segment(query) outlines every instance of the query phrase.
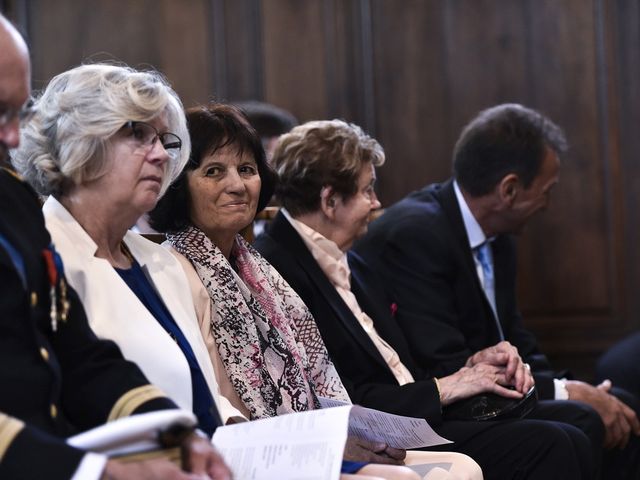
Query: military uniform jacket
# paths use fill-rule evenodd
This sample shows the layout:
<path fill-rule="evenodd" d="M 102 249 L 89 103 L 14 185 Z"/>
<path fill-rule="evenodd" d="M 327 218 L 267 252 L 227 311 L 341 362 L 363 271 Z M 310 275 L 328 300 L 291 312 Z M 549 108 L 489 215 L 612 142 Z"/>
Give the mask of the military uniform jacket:
<path fill-rule="evenodd" d="M 57 326 L 51 319 L 51 288 L 53 284 L 57 306 L 61 306 L 60 265 L 52 270 L 50 238 L 46 229 L 38 200 L 33 190 L 6 170 L 0 168 L 0 234 L 20 255 L 24 268 L 16 267 L 15 259 L 4 246 L 0 246 L 0 380 L 3 389 L 0 395 L 0 479 L 66 479 L 71 477 L 84 453 L 65 444 L 64 437 L 130 414 L 166 408 L 175 408 L 175 404 L 149 383 L 136 366 L 124 360 L 114 343 L 97 339 L 90 329 L 83 309 L 73 289 L 67 288 L 68 311 L 65 320 L 61 318 L 61 308 L 57 312 Z M 52 281 L 52 273 L 57 273 L 57 282 Z"/>

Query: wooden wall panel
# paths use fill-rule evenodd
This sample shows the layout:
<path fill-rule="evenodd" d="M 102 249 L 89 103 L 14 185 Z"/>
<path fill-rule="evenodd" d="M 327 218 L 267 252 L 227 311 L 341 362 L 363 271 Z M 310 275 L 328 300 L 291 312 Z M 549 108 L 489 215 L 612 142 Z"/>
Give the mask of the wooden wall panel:
<path fill-rule="evenodd" d="M 536 10 L 532 17 L 532 60 L 535 72 L 546 71 L 545 75 L 536 75 L 535 98 L 541 109 L 547 112 L 564 128 L 571 143 L 571 150 L 562 167 L 561 182 L 553 198 L 552 207 L 546 215 L 535 221 L 520 243 L 521 303 L 528 322 L 537 333 L 546 350 L 586 375 L 596 356 L 628 330 L 625 289 L 621 262 L 627 251 L 623 243 L 620 212 L 622 198 L 618 193 L 619 178 L 616 125 L 610 114 L 619 100 L 610 86 L 612 62 L 611 30 L 602 2 L 595 1 L 586 9 L 581 1 L 560 3 L 549 1 L 536 3 Z"/>
<path fill-rule="evenodd" d="M 178 3 L 171 0 L 135 0 L 127 1 L 91 0 L 87 1 L 61 0 L 54 2 L 43 0 L 32 0 L 28 3 L 29 13 L 29 41 L 32 49 L 34 86 L 39 89 L 55 74 L 86 61 L 118 60 L 135 67 L 154 67 L 167 75 L 186 105 L 206 100 L 210 94 L 212 86 L 209 19 L 210 15 L 208 2 L 204 0 L 190 0 Z"/>
<path fill-rule="evenodd" d="M 571 143 L 571 149 L 562 167 L 561 182 L 554 193 L 552 207 L 546 216 L 534 224 L 522 242 L 521 271 L 528 273 L 528 279 L 522 290 L 523 305 L 533 313 L 547 314 L 556 311 L 607 309 L 611 303 L 610 292 L 607 287 L 609 279 L 608 264 L 612 261 L 606 235 L 606 214 L 604 210 L 603 185 L 598 98 L 595 31 L 593 9 L 577 8 L 579 2 L 574 2 L 574 9 L 560 9 L 558 2 L 536 2 L 537 9 L 532 10 L 531 62 L 533 71 L 540 73 L 533 88 L 538 105 L 563 127 Z M 561 291 L 541 285 L 548 273 L 535 268 L 540 258 L 546 258 L 554 268 L 554 276 L 559 284 L 572 286 Z M 549 231 L 555 232 L 556 242 L 547 242 Z"/>
<path fill-rule="evenodd" d="M 216 61 L 215 69 L 226 70 L 223 79 L 217 71 L 215 94 L 218 99 L 239 100 L 257 99 L 267 101 L 289 110 L 302 121 L 326 118 L 343 118 L 363 125 L 366 118 L 365 92 L 359 86 L 370 81 L 366 75 L 363 59 L 361 2 L 347 2 L 334 0 L 299 2 L 288 0 L 273 1 L 266 4 L 253 0 L 245 0 L 241 2 L 214 0 L 214 18 L 222 12 L 224 33 L 213 35 L 223 39 L 216 42 L 216 52 L 224 43 L 223 65 Z"/>
<path fill-rule="evenodd" d="M 637 2 L 629 0 L 619 0 L 608 3 L 609 20 L 607 27 L 612 39 L 613 51 L 608 70 L 614 90 L 616 106 L 612 120 L 616 127 L 614 133 L 619 144 L 619 159 L 615 159 L 619 165 L 618 175 L 613 177 L 616 182 L 613 192 L 624 201 L 622 207 L 623 243 L 618 261 L 619 267 L 624 273 L 620 288 L 625 288 L 627 295 L 624 312 L 627 328 L 640 329 L 640 296 L 637 291 L 640 284 L 640 197 L 640 163 L 638 159 L 640 152 L 640 65 L 640 8 Z"/>
<path fill-rule="evenodd" d="M 324 117 L 318 116 L 314 118 L 341 118 L 358 124 L 366 130 L 373 128 L 372 123 L 367 124 L 365 101 L 365 96 L 372 93 L 366 85 L 370 87 L 372 83 L 368 68 L 370 52 L 364 52 L 362 10 L 358 7 L 364 2 L 360 1 L 347 2 L 330 0 L 323 3 L 323 14 L 322 18 L 324 37 L 326 45 L 325 69 L 326 93 L 326 107 Z"/>
<path fill-rule="evenodd" d="M 325 41 L 323 1 L 317 0 L 309 0 L 302 2 L 295 0 L 271 0 L 263 11 L 263 28 L 265 57 L 270 60 L 265 63 L 264 77 L 265 100 L 292 111 L 302 122 L 311 119 L 325 118 L 328 116 L 327 99 L 326 63 L 328 54 Z"/>
<path fill-rule="evenodd" d="M 158 0 L 150 2 L 149 9 L 137 20 L 149 19 L 149 11 L 155 11 L 158 16 L 158 28 L 154 30 L 155 40 L 159 45 L 160 63 L 155 66 L 167 75 L 185 104 L 189 106 L 207 101 L 211 96 L 215 86 L 212 79 L 211 60 L 213 56 L 211 47 L 212 37 L 209 26 L 211 11 L 207 1 L 203 0 L 189 0 L 185 2 L 176 2 L 172 0 Z"/>
<path fill-rule="evenodd" d="M 532 86 L 536 106 L 544 111 L 564 129 L 571 144 L 571 149 L 562 166 L 560 183 L 553 194 L 552 206 L 548 213 L 534 222 L 521 243 L 520 271 L 527 275 L 521 293 L 523 307 L 531 313 L 546 315 L 560 310 L 569 315 L 571 311 L 598 310 L 606 314 L 611 302 L 611 292 L 606 285 L 611 281 L 609 267 L 613 261 L 607 239 L 607 213 L 605 209 L 603 166 L 600 136 L 601 125 L 599 115 L 596 51 L 594 8 L 580 8 L 585 3 L 580 0 L 560 3 L 551 1 L 535 2 L 536 8 L 531 10 L 531 72 L 537 72 L 536 81 Z M 551 272 L 535 268 L 543 257 L 553 269 L 554 283 L 571 287 L 560 290 L 545 282 Z M 554 236 L 555 242 L 548 241 L 550 231 Z"/>
<path fill-rule="evenodd" d="M 258 0 L 213 0 L 213 9 L 212 21 L 210 29 L 213 38 L 214 58 L 214 84 L 210 95 L 218 101 L 228 101 L 254 99 L 262 100 L 264 96 L 263 60 L 264 56 L 262 30 L 261 5 Z"/>
<path fill-rule="evenodd" d="M 449 128 L 456 137 L 464 124 L 480 110 L 499 103 L 512 102 L 531 104 L 529 96 L 528 81 L 530 76 L 527 51 L 527 15 L 526 2 L 504 2 L 497 0 L 480 0 L 482 1 L 444 2 L 444 19 L 446 27 L 445 45 L 447 62 L 445 66 L 450 91 L 449 106 L 452 112 Z"/>
<path fill-rule="evenodd" d="M 420 187 L 429 182 L 446 178 L 450 173 L 449 159 L 452 137 L 448 127 L 452 113 L 449 104 L 451 96 L 447 73 L 444 69 L 448 61 L 443 43 L 445 28 L 442 2 L 425 2 L 418 0 L 396 2 L 372 1 L 373 73 L 375 84 L 375 134 L 385 149 L 388 161 L 378 174 L 379 193 L 383 206 L 398 200 L 407 192 Z"/>

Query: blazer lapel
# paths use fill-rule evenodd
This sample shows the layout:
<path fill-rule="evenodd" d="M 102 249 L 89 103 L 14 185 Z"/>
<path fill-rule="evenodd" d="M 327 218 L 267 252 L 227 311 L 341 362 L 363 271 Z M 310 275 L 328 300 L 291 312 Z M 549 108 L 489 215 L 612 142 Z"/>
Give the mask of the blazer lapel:
<path fill-rule="evenodd" d="M 151 245 L 147 248 L 138 244 L 150 242 L 129 231 L 125 237 L 127 245 L 145 273 L 158 292 L 160 297 L 190 345 L 211 391 L 218 393 L 219 389 L 209 354 L 201 334 L 193 305 L 187 279 L 181 267 L 169 252 L 164 250 L 158 250 L 158 245 Z"/>
<path fill-rule="evenodd" d="M 388 368 L 386 363 L 369 337 L 351 311 L 342 299 L 335 288 L 329 281 L 311 254 L 301 238 L 281 212 L 274 219 L 269 233 L 278 239 L 292 254 L 300 266 L 308 275 L 337 317 L 365 351 L 381 364 Z"/>
<path fill-rule="evenodd" d="M 467 269 L 471 271 L 476 281 L 476 285 L 478 289 L 483 290 L 477 277 L 475 263 L 472 252 L 469 246 L 469 241 L 464 224 L 461 211 L 456 197 L 453 185 L 453 180 L 448 180 L 436 194 L 438 198 L 446 217 L 450 223 L 456 239 L 464 253 L 464 259 Z"/>
<path fill-rule="evenodd" d="M 481 298 L 484 309 L 484 313 L 489 319 L 495 334 L 495 341 L 499 340 L 500 336 L 496 323 L 496 317 L 483 289 L 477 274 L 474 257 L 469 245 L 469 241 L 464 224 L 461 211 L 456 197 L 452 179 L 442 184 L 442 186 L 435 194 L 439 201 L 445 214 L 451 225 L 456 240 L 460 247 L 464 257 L 463 261 L 468 275 L 470 275 L 475 289 Z M 496 289 L 496 305 L 498 305 L 498 294 Z M 492 252 L 495 252 L 495 246 L 492 245 Z M 494 265 L 497 263 L 494 256 Z M 496 307 L 499 313 L 500 308 Z"/>
<path fill-rule="evenodd" d="M 411 356 L 406 340 L 391 313 L 391 305 L 380 300 L 386 297 L 383 290 L 379 291 L 372 291 L 373 286 L 372 279 L 366 280 L 369 275 L 375 275 L 375 273 L 365 270 L 360 272 L 360 268 L 350 255 L 350 264 L 352 276 L 352 290 L 357 299 L 361 309 L 365 312 L 373 319 L 375 328 L 378 333 L 394 350 L 398 355 L 403 365 L 413 372 L 416 378 L 421 375 Z"/>

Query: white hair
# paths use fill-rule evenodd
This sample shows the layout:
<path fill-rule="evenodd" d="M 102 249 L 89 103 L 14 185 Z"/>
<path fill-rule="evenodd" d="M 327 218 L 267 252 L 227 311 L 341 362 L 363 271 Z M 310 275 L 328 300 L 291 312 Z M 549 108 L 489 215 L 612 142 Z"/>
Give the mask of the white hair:
<path fill-rule="evenodd" d="M 20 147 L 12 153 L 12 161 L 16 168 L 41 195 L 63 195 L 69 187 L 98 179 L 108 171 L 107 141 L 129 121 L 149 121 L 165 113 L 169 131 L 178 135 L 182 141 L 182 147 L 179 154 L 170 158 L 161 191 L 162 195 L 171 183 L 180 173 L 188 160 L 190 152 L 190 141 L 182 104 L 175 92 L 157 71 L 141 72 L 128 67 L 104 64 L 81 65 L 54 77 L 43 92 L 35 101 L 35 114 L 21 130 Z"/>

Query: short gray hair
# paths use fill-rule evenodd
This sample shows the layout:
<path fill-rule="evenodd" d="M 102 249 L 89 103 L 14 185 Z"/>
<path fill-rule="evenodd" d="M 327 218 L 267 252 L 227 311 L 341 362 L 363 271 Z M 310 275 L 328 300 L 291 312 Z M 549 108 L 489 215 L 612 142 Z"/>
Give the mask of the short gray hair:
<path fill-rule="evenodd" d="M 293 128 L 290 132 L 279 137 L 272 161 L 273 167 L 277 174 L 276 196 L 293 216 L 320 210 L 320 194 L 323 187 L 330 186 L 346 200 L 356 194 L 358 177 L 364 165 L 370 163 L 377 168 L 385 162 L 385 154 L 380 144 L 373 138 L 368 135 L 357 125 L 340 120 L 311 121 Z"/>
<path fill-rule="evenodd" d="M 161 190 L 161 195 L 179 174 L 188 160 L 190 151 L 190 142 L 182 104 L 177 95 L 160 73 L 153 71 L 143 72 L 124 66 L 104 64 L 81 65 L 54 77 L 35 102 L 36 113 L 21 130 L 20 146 L 13 154 L 12 162 L 30 184 L 42 195 L 61 195 L 73 185 L 78 185 L 100 178 L 108 169 L 106 151 L 107 141 L 129 121 L 148 121 L 163 113 L 167 115 L 168 129 L 182 139 L 182 147 L 179 155 L 170 159 Z"/>

